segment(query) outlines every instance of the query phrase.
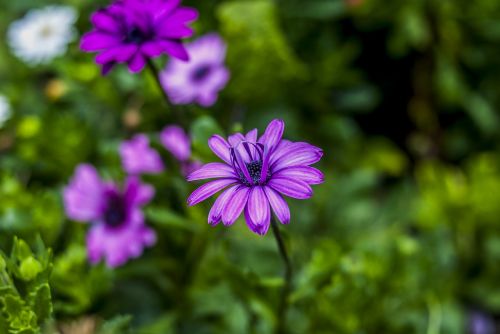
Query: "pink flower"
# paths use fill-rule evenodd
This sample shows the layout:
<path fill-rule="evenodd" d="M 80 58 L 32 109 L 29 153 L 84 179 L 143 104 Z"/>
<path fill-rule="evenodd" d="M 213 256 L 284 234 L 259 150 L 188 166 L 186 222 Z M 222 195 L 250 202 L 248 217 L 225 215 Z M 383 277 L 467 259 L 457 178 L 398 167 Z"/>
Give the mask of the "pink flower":
<path fill-rule="evenodd" d="M 141 184 L 137 177 L 128 177 L 122 190 L 114 183 L 103 182 L 93 166 L 86 164 L 78 166 L 72 179 L 63 194 L 66 214 L 71 219 L 83 222 L 90 222 L 92 225 L 87 235 L 87 249 L 89 260 L 93 265 L 104 258 L 108 267 L 116 267 L 122 265 L 131 258 L 139 257 L 142 253 L 144 248 L 151 246 L 156 242 L 156 234 L 152 229 L 145 225 L 141 207 L 149 202 L 154 195 L 154 188 L 148 185 Z"/>

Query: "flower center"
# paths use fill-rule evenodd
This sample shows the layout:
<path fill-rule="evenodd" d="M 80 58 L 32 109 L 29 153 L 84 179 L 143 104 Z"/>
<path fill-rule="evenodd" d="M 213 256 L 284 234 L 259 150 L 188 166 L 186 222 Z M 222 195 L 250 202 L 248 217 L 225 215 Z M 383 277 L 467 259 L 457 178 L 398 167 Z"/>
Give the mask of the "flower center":
<path fill-rule="evenodd" d="M 104 219 L 107 226 L 113 227 L 117 227 L 124 223 L 126 218 L 126 213 L 124 199 L 117 194 L 112 194 L 108 200 L 108 206 L 104 214 Z"/>
<path fill-rule="evenodd" d="M 128 33 L 125 38 L 125 42 L 137 44 L 140 44 L 147 40 L 148 36 L 142 31 L 138 28 L 134 26 Z"/>
<path fill-rule="evenodd" d="M 199 82 L 204 80 L 212 70 L 211 66 L 207 65 L 202 65 L 193 71 L 192 76 L 192 80 L 196 82 Z"/>
<path fill-rule="evenodd" d="M 261 160 L 258 160 L 247 163 L 245 163 L 250 175 L 251 179 L 252 179 L 252 183 L 249 183 L 247 179 L 241 170 L 238 171 L 239 178 L 242 183 L 247 186 L 258 185 L 261 177 L 262 167 L 262 162 Z M 269 171 L 268 169 L 265 182 L 266 182 L 270 179 L 271 175 L 270 169 Z"/>

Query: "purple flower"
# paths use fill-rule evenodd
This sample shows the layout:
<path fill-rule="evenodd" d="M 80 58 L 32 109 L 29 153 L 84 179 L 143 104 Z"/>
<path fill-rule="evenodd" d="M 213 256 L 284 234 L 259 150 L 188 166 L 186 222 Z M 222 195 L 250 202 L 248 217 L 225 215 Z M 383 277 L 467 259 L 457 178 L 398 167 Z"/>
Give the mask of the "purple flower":
<path fill-rule="evenodd" d="M 198 17 L 198 12 L 194 9 L 186 7 L 180 7 L 180 0 L 116 0 L 115 2 L 103 9 L 96 11 L 90 18 L 95 29 L 83 35 L 80 48 L 87 52 L 98 52 L 96 62 L 101 65 L 103 74 L 109 72 L 115 63 L 127 63 L 130 71 L 135 73 L 141 71 L 149 58 L 157 57 L 164 53 L 183 60 L 190 59 L 180 39 L 191 37 L 194 31 L 187 25 Z"/>
<path fill-rule="evenodd" d="M 122 190 L 112 183 L 103 182 L 93 166 L 85 164 L 78 166 L 70 183 L 64 190 L 63 194 L 66 214 L 71 219 L 84 222 L 91 222 L 92 226 L 87 234 L 87 249 L 89 261 L 94 264 L 105 258 L 108 267 L 116 267 L 125 263 L 128 259 L 140 256 L 145 247 L 153 245 L 156 240 L 156 233 L 144 224 L 144 218 L 141 207 L 149 202 L 154 195 L 154 190 L 150 185 L 141 184 L 137 177 L 128 177 Z"/>
<path fill-rule="evenodd" d="M 164 147 L 177 159 L 182 162 L 188 160 L 191 156 L 191 142 L 189 137 L 181 127 L 176 125 L 172 125 L 164 128 L 160 135 L 160 140 Z"/>
<path fill-rule="evenodd" d="M 201 186 L 190 195 L 187 201 L 190 206 L 200 203 L 221 190 L 226 189 L 217 199 L 211 209 L 208 218 L 209 224 L 215 225 L 222 221 L 227 226 L 233 224 L 244 210 L 246 223 L 253 232 L 262 235 L 266 234 L 270 224 L 271 217 L 270 206 L 280 222 L 286 225 L 290 220 L 290 210 L 282 195 L 298 199 L 306 199 L 312 197 L 312 190 L 310 185 L 323 183 L 324 177 L 321 171 L 309 166 L 320 160 L 323 154 L 321 149 L 304 142 L 293 142 L 282 139 L 285 123 L 281 120 L 273 120 L 268 126 L 264 134 L 257 140 L 257 128 L 244 135 L 239 133 L 229 136 L 228 141 L 216 134 L 209 139 L 209 145 L 212 150 L 224 163 L 208 163 L 188 176 L 188 181 L 207 179 L 216 179 Z"/>
<path fill-rule="evenodd" d="M 160 156 L 157 151 L 149 147 L 149 140 L 145 134 L 138 134 L 128 141 L 122 142 L 119 149 L 122 161 L 122 164 L 125 171 L 131 174 L 152 173 L 159 173 L 164 170 L 164 166 Z"/>
<path fill-rule="evenodd" d="M 470 334 L 492 334 L 496 333 L 495 329 L 495 325 L 494 321 L 491 316 L 479 311 L 474 311 L 470 313 L 469 324 Z"/>
<path fill-rule="evenodd" d="M 177 104 L 187 104 L 196 102 L 203 106 L 208 107 L 214 104 L 217 100 L 218 92 L 225 87 L 229 79 L 229 72 L 224 65 L 226 50 L 226 45 L 219 35 L 215 34 L 208 34 L 187 45 L 186 47 L 190 58 L 190 62 L 182 62 L 171 58 L 166 68 L 160 75 L 162 84 L 172 103 Z"/>

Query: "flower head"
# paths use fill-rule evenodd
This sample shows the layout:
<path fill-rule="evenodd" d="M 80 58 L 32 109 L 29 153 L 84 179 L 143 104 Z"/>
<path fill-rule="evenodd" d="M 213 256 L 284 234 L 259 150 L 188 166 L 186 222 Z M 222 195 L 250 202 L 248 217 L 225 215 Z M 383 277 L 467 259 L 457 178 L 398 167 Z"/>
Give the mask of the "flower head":
<path fill-rule="evenodd" d="M 161 173 L 164 169 L 164 165 L 158 152 L 149 146 L 149 140 L 147 136 L 143 134 L 138 134 L 128 141 L 122 142 L 119 149 L 122 161 L 122 164 L 125 171 L 131 174 L 152 173 Z"/>
<path fill-rule="evenodd" d="M 181 0 L 118 0 L 103 9 L 97 11 L 90 17 L 95 29 L 84 35 L 81 41 L 81 50 L 88 52 L 98 52 L 96 62 L 102 66 L 103 75 L 107 73 L 116 63 L 127 63 L 130 72 L 139 72 L 144 68 L 147 59 L 166 54 L 184 60 L 188 60 L 188 55 L 180 39 L 191 37 L 193 33 L 188 24 L 196 19 L 198 14 L 195 9 L 179 6 Z"/>
<path fill-rule="evenodd" d="M 11 116 L 11 110 L 10 105 L 6 97 L 2 95 L 0 95 L 0 129 L 4 124 Z"/>
<path fill-rule="evenodd" d="M 125 263 L 128 259 L 140 256 L 145 247 L 153 245 L 157 239 L 153 230 L 144 224 L 144 218 L 141 207 L 149 202 L 154 195 L 154 189 L 148 185 L 141 184 L 137 177 L 128 177 L 122 190 L 114 183 L 103 182 L 93 166 L 86 164 L 82 164 L 76 169 L 75 174 L 63 193 L 66 214 L 69 218 L 79 221 L 93 223 L 87 235 L 87 250 L 90 263 L 98 263 L 103 257 L 109 267 L 116 267 Z"/>
<path fill-rule="evenodd" d="M 225 87 L 229 79 L 230 73 L 224 65 L 226 50 L 226 45 L 219 35 L 215 34 L 208 34 L 187 45 L 186 47 L 190 58 L 190 62 L 182 62 L 172 58 L 160 76 L 162 84 L 172 103 L 177 104 L 188 104 L 194 102 L 206 107 L 213 105 L 217 100 L 218 92 Z"/>
<path fill-rule="evenodd" d="M 56 57 L 64 54 L 70 41 L 75 37 L 75 31 L 73 25 L 76 21 L 77 15 L 75 11 L 72 7 L 64 6 L 49 6 L 42 9 L 31 10 L 23 18 L 12 23 L 8 30 L 7 36 L 8 42 L 14 54 L 23 61 L 31 65 L 43 64 L 47 63 Z"/>
<path fill-rule="evenodd" d="M 246 223 L 252 231 L 262 235 L 266 234 L 270 224 L 272 208 L 276 216 L 281 223 L 286 224 L 290 222 L 290 210 L 282 195 L 298 199 L 306 199 L 312 197 L 312 190 L 310 185 L 322 183 L 324 179 L 323 174 L 318 170 L 309 166 L 320 160 L 323 154 L 321 149 L 304 142 L 293 142 L 281 139 L 284 129 L 284 122 L 280 120 L 273 120 L 259 139 L 256 128 L 245 135 L 239 133 L 229 136 L 228 141 L 216 134 L 209 139 L 209 145 L 212 150 L 224 163 L 208 163 L 188 176 L 188 181 L 192 181 L 204 179 L 216 179 L 201 186 L 190 195 L 187 201 L 190 206 L 197 204 L 218 192 L 225 189 L 215 202 L 210 211 L 208 218 L 209 224 L 214 225 L 222 221 L 224 225 L 232 225 L 244 211 Z"/>

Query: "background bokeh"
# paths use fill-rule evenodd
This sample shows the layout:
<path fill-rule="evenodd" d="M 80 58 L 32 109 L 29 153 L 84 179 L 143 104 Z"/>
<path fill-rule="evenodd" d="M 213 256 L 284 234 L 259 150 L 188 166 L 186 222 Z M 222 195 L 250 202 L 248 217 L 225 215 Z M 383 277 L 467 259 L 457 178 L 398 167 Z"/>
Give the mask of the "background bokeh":
<path fill-rule="evenodd" d="M 314 188 L 315 194 L 309 201 L 290 200 L 293 221 L 283 229 L 294 267 L 293 289 L 286 321 L 287 333 L 500 333 L 500 55 L 500 2 L 496 0 L 323 0 L 183 1 L 200 11 L 200 18 L 195 24 L 197 35 L 218 31 L 228 43 L 227 65 L 233 76 L 215 106 L 207 109 L 192 105 L 182 107 L 181 122 L 192 137 L 195 157 L 205 162 L 214 159 L 207 145 L 208 136 L 257 127 L 262 131 L 273 117 L 286 121 L 285 138 L 309 142 L 324 149 L 325 154 L 318 166 L 325 174 L 326 182 Z M 7 330 L 7 319 L 28 323 L 34 334 L 39 324 L 45 333 L 271 333 L 275 327 L 283 267 L 271 233 L 262 238 L 250 232 L 242 220 L 230 228 L 207 226 L 206 217 L 210 203 L 188 209 L 184 201 L 195 186 L 184 181 L 175 160 L 153 139 L 169 168 L 162 175 L 145 177 L 157 190 L 157 195 L 146 211 L 148 223 L 158 232 L 159 242 L 140 257 L 115 270 L 87 264 L 84 236 L 87 226 L 66 220 L 60 193 L 79 163 L 92 162 L 107 178 L 123 179 L 117 148 L 121 141 L 140 131 L 155 137 L 164 126 L 175 121 L 150 73 L 131 74 L 121 65 L 102 78 L 91 54 L 80 52 L 77 37 L 65 55 L 44 66 L 28 66 L 13 56 L 3 36 L 0 40 L 0 92 L 9 99 L 13 115 L 0 130 L 0 248 L 4 259 L 0 258 L 0 333 Z M 30 10 L 56 2 L 47 0 L 0 0 L 0 37 L 5 35 L 9 24 Z M 75 0 L 63 2 L 76 8 L 79 14 L 77 29 L 79 36 L 90 29 L 89 14 L 108 2 Z M 22 303 L 2 297 L 9 281 L 14 280 Z M 20 262 L 14 273 L 5 269 L 5 258 Z"/>

